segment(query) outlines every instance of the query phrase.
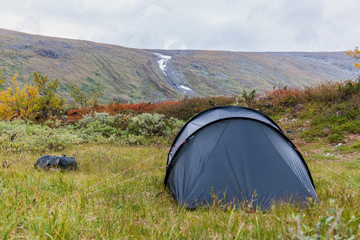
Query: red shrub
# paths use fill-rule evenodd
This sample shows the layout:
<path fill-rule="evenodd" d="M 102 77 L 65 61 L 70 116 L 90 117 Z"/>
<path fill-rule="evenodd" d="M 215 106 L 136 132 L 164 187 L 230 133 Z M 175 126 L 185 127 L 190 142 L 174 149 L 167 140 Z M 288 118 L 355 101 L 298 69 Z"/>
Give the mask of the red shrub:
<path fill-rule="evenodd" d="M 184 120 L 187 120 L 195 115 L 200 112 L 212 107 L 233 104 L 235 101 L 235 97 L 228 97 L 221 96 L 217 97 L 208 97 L 202 98 L 198 97 L 190 98 L 186 97 L 183 99 L 171 105 L 163 105 L 153 111 L 157 113 L 163 114 L 168 117 L 173 117 Z"/>
<path fill-rule="evenodd" d="M 291 107 L 292 107 L 300 103 L 304 103 L 305 101 L 305 95 L 304 90 L 298 89 L 287 88 L 285 89 L 278 89 L 271 91 L 265 91 L 265 96 L 263 96 L 260 100 L 262 103 L 276 107 L 278 106 Z"/>
<path fill-rule="evenodd" d="M 120 113 L 132 113 L 139 114 L 143 113 L 148 112 L 152 113 L 156 109 L 163 105 L 167 105 L 171 106 L 177 102 L 162 102 L 160 103 L 149 103 L 127 104 L 113 103 L 106 105 L 100 105 L 93 107 L 81 108 L 74 110 L 68 111 L 67 114 L 70 119 L 81 119 L 83 115 L 88 114 L 92 112 L 106 112 L 110 114 L 110 115 L 114 115 Z"/>

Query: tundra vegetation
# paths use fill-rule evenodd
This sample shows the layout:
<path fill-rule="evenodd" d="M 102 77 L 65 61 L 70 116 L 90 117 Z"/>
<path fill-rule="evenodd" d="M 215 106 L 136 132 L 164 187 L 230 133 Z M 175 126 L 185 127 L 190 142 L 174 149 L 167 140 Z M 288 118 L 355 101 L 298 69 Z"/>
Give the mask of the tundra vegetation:
<path fill-rule="evenodd" d="M 34 85 L 19 86 L 14 75 L 10 88 L 1 88 L 0 97 L 0 194 L 0 234 L 3 239 L 166 239 L 360 239 L 360 233 L 360 89 L 360 78 L 342 82 L 328 82 L 303 89 L 295 89 L 284 86 L 257 95 L 255 91 L 244 90 L 240 96 L 228 97 L 186 98 L 174 102 L 125 104 L 117 103 L 102 105 L 97 101 L 102 91 L 94 87 L 94 97 L 83 98 L 80 88 L 72 87 L 74 102 L 79 108 L 66 109 L 65 101 L 56 95 L 58 82 L 40 74 L 34 73 Z M 267 212 L 253 212 L 245 206 L 238 208 L 221 207 L 221 202 L 214 202 L 213 206 L 190 211 L 178 205 L 163 184 L 166 160 L 169 147 L 176 134 L 189 118 L 201 111 L 219 105 L 241 105 L 257 109 L 273 118 L 301 151 L 306 152 L 305 159 L 311 171 L 319 198 L 319 202 L 309 200 L 307 208 L 299 208 L 282 203 L 275 205 Z M 37 170 L 32 167 L 38 157 L 46 154 L 59 155 L 64 154 L 75 157 L 79 164 L 79 171 Z M 1 77 L 0 82 L 6 81 Z"/>

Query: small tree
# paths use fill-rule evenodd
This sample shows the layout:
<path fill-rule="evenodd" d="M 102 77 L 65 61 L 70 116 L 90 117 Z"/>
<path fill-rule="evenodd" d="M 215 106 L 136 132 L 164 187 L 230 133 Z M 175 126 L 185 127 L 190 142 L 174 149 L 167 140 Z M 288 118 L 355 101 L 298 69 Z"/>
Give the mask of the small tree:
<path fill-rule="evenodd" d="M 100 97 L 101 98 L 103 94 L 103 90 L 100 86 L 100 84 L 96 84 L 94 88 L 93 86 L 90 92 L 90 97 L 88 101 L 88 104 L 94 107 L 98 106 L 99 102 Z"/>
<path fill-rule="evenodd" d="M 356 48 L 354 50 L 350 50 L 346 52 L 346 55 L 354 58 L 355 60 L 354 65 L 355 67 L 360 69 L 360 63 L 355 62 L 360 59 L 360 51 L 358 47 L 354 47 Z"/>
<path fill-rule="evenodd" d="M 34 119 L 37 115 L 38 105 L 37 105 L 39 98 L 39 93 L 37 88 L 33 86 L 25 84 L 24 89 L 20 89 L 16 80 L 18 74 L 15 74 L 12 80 L 12 84 L 9 88 L 5 90 L 0 92 L 0 119 L 8 119 L 11 121 L 16 118 L 27 119 Z"/>
<path fill-rule="evenodd" d="M 88 95 L 90 96 L 88 97 L 84 91 L 82 91 L 80 87 L 71 84 L 70 86 L 70 90 L 71 90 L 70 94 L 73 98 L 75 102 L 75 103 L 80 104 L 81 108 L 87 107 L 90 106 L 96 107 L 99 103 L 99 99 L 101 98 L 103 94 L 103 90 L 100 86 L 100 84 L 96 84 L 95 87 L 92 87 Z"/>
<path fill-rule="evenodd" d="M 255 101 L 256 94 L 256 90 L 250 90 L 248 93 L 244 88 L 243 91 L 241 95 L 241 98 L 249 107 L 252 106 Z"/>
<path fill-rule="evenodd" d="M 83 92 L 79 86 L 76 86 L 72 84 L 70 84 L 70 94 L 73 99 L 74 99 L 75 103 L 80 104 L 81 108 L 87 107 L 88 105 L 88 99 L 85 93 L 86 92 Z"/>
<path fill-rule="evenodd" d="M 51 115 L 56 115 L 59 111 L 63 109 L 63 106 L 65 102 L 65 100 L 55 95 L 55 92 L 58 86 L 58 79 L 56 79 L 52 82 L 51 83 L 48 77 L 49 76 L 42 76 L 42 75 L 35 72 L 34 73 L 34 81 L 38 89 L 40 96 L 38 104 L 39 108 L 39 117 L 42 119 L 46 119 Z"/>

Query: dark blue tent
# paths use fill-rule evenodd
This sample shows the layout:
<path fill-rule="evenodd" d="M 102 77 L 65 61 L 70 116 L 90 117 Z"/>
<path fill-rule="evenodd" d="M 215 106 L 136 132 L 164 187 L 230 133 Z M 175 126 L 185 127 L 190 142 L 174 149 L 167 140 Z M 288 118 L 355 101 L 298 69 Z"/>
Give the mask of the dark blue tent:
<path fill-rule="evenodd" d="M 215 196 L 225 204 L 250 204 L 253 209 L 268 209 L 272 203 L 280 201 L 302 204 L 306 203 L 308 198 L 317 199 L 314 185 L 308 168 L 302 156 L 295 146 L 285 135 L 278 125 L 272 120 L 261 112 L 248 108 L 236 106 L 223 106 L 209 109 L 197 115 L 189 121 L 178 134 L 173 143 L 168 156 L 165 180 L 165 186 L 169 188 L 177 201 L 188 208 L 195 208 L 203 205 L 212 204 Z"/>

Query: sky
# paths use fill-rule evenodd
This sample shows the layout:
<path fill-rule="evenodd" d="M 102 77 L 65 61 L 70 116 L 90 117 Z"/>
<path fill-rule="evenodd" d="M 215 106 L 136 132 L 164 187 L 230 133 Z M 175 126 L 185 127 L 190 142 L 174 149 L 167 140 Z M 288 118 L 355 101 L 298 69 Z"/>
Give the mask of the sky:
<path fill-rule="evenodd" d="M 360 45 L 360 0 L 0 0 L 0 28 L 47 36 L 86 40 L 102 43 L 113 44 L 126 47 L 146 49 L 188 49 L 268 52 L 273 51 L 341 51 L 348 50 Z"/>

